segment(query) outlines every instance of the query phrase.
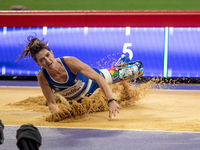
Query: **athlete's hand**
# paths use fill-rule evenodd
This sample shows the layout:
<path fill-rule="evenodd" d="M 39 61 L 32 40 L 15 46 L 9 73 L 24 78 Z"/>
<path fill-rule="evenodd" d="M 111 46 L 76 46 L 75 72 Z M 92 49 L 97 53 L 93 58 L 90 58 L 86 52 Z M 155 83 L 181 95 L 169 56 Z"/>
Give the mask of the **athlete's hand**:
<path fill-rule="evenodd" d="M 59 107 L 55 104 L 48 104 L 50 112 L 53 113 L 60 111 Z"/>
<path fill-rule="evenodd" d="M 112 115 L 116 116 L 116 112 L 120 113 L 119 112 L 119 108 L 120 109 L 122 108 L 116 103 L 117 102 L 113 100 L 113 101 L 110 102 L 109 105 L 110 106 L 109 111 L 109 116 L 110 120 L 112 117 Z"/>

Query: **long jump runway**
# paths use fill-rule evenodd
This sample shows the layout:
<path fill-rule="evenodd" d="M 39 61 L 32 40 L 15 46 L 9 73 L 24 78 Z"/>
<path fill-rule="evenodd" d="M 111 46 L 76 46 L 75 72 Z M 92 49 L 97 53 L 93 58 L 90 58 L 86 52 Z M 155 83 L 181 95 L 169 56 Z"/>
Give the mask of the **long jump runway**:
<path fill-rule="evenodd" d="M 112 130 L 107 129 L 75 128 L 65 128 L 49 127 L 45 127 L 39 126 L 38 128 L 42 136 L 42 144 L 39 150 L 112 150 L 110 149 L 117 150 L 127 150 L 131 149 L 138 150 L 200 150 L 200 132 L 191 132 L 169 131 L 154 131 L 132 130 L 116 130 L 112 129 Z M 0 146 L 0 150 L 17 150 L 16 141 L 16 131 L 21 126 L 15 126 L 5 125 L 4 131 L 5 139 L 4 143 Z M 200 90 L 200 86 L 194 85 L 179 85 L 181 86 L 166 87 L 176 90 Z M 0 82 L 1 86 L 11 86 L 9 82 Z M 32 86 L 37 86 L 37 82 L 35 85 L 33 84 Z M 20 85 L 17 83 L 18 87 Z"/>

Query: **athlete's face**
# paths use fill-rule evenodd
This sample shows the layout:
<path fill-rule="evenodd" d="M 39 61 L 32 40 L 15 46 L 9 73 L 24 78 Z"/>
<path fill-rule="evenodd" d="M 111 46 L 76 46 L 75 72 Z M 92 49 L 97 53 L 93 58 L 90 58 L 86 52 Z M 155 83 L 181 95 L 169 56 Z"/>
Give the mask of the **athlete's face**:
<path fill-rule="evenodd" d="M 37 64 L 40 65 L 40 66 L 46 68 L 44 69 L 49 69 L 53 68 L 55 62 L 55 58 L 54 57 L 53 52 L 46 49 L 41 50 L 39 53 L 36 54 Z"/>

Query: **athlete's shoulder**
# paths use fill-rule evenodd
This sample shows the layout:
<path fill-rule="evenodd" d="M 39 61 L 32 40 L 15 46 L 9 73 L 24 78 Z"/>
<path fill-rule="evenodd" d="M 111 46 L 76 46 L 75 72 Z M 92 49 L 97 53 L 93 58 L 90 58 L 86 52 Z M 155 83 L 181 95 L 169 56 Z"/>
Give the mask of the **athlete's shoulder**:
<path fill-rule="evenodd" d="M 49 85 L 46 78 L 45 77 L 41 68 L 37 75 L 37 79 L 40 86 L 42 87 L 48 85 Z"/>
<path fill-rule="evenodd" d="M 63 56 L 65 57 L 61 57 L 66 61 L 70 60 L 76 57 L 70 56 Z"/>
<path fill-rule="evenodd" d="M 69 69 L 73 74 L 77 74 L 79 71 L 79 69 L 80 71 L 83 67 L 82 63 L 83 64 L 80 60 L 75 57 L 69 56 L 71 57 L 63 57 L 65 62 L 65 63 Z"/>
<path fill-rule="evenodd" d="M 41 68 L 37 75 L 37 79 L 39 83 L 44 82 L 46 82 L 46 79 L 43 73 L 42 68 Z"/>
<path fill-rule="evenodd" d="M 64 60 L 66 64 L 74 64 L 75 65 L 78 60 L 76 57 L 70 56 L 66 56 L 61 58 L 65 59 Z"/>
<path fill-rule="evenodd" d="M 42 68 L 41 68 L 38 73 L 37 75 L 37 79 L 42 79 L 44 76 L 42 70 Z"/>

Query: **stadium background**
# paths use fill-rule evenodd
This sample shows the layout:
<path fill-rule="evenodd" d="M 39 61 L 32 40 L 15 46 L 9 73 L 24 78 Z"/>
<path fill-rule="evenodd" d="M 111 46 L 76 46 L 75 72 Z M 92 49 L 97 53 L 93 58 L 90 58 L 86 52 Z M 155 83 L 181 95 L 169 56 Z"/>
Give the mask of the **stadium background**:
<path fill-rule="evenodd" d="M 47 40 L 54 42 L 56 37 L 59 42 L 65 36 L 63 35 L 58 39 L 58 34 L 52 34 L 56 29 L 57 33 L 62 32 L 69 33 L 68 30 L 71 30 L 70 37 L 71 35 L 73 44 L 60 42 L 59 44 L 59 56 L 65 55 L 66 51 L 65 52 L 66 45 L 70 45 L 74 50 L 77 55 L 78 52 L 78 58 L 92 66 L 96 67 L 103 58 L 105 64 L 106 58 L 109 55 L 117 54 L 119 55 L 113 58 L 116 59 L 122 55 L 118 53 L 122 51 L 124 44 L 129 44 L 126 49 L 131 48 L 134 52 L 134 59 L 139 59 L 145 61 L 145 72 L 144 77 L 152 77 L 156 76 L 161 77 L 163 76 L 168 77 L 175 77 L 180 79 L 180 77 L 189 78 L 190 82 L 198 83 L 200 74 L 198 70 L 200 70 L 198 65 L 199 61 L 199 46 L 198 42 L 200 38 L 199 33 L 199 27 L 187 28 L 168 28 L 164 27 L 157 28 L 149 27 L 151 28 L 140 27 L 138 32 L 138 27 L 131 27 L 128 31 L 130 32 L 137 30 L 138 33 L 131 37 L 127 40 L 123 41 L 124 38 L 126 38 L 123 34 L 127 31 L 127 28 L 116 28 L 114 30 L 119 30 L 114 33 L 114 37 L 121 36 L 112 41 L 113 36 L 113 28 L 106 29 L 108 33 L 105 35 L 101 35 L 104 28 L 98 28 L 98 31 L 88 38 L 97 40 L 105 38 L 106 40 L 96 45 L 95 46 L 94 41 L 83 41 L 85 35 L 79 35 L 77 34 L 85 33 L 85 29 L 85 28 L 72 28 L 67 27 L 63 28 L 51 28 L 47 27 Z M 146 1 L 126 1 L 122 3 L 121 1 L 78 1 L 74 2 L 70 1 L 46 1 L 13 1 L 5 2 L 1 1 L 0 10 L 8 10 L 11 5 L 22 5 L 26 6 L 27 10 L 198 10 L 199 2 L 197 1 L 156 1 L 158 0 L 150 1 Z M 19 44 L 17 51 L 16 46 L 12 47 L 12 44 L 16 35 L 18 39 L 16 43 L 21 44 L 27 34 L 22 34 L 28 32 L 28 33 L 37 31 L 40 37 L 44 37 L 44 28 L 40 27 L 31 28 L 16 28 L 10 27 L 6 28 L 6 33 L 10 31 L 10 35 L 4 36 L 5 27 L 0 27 L 1 34 L 1 49 L 2 53 L 1 69 L 2 79 L 8 77 L 7 75 L 33 75 L 37 73 L 35 70 L 38 70 L 39 66 L 32 66 L 33 62 L 29 60 L 17 63 L 14 63 L 15 56 L 20 52 Z M 171 32 L 175 36 L 173 36 L 170 44 L 170 37 L 167 38 L 169 53 L 167 57 L 169 62 L 163 62 L 165 50 L 164 50 L 166 38 L 166 30 L 170 36 Z M 20 70 L 20 68 L 27 68 L 31 67 L 36 69 L 32 70 Z M 106 46 L 107 50 L 103 48 L 95 49 L 101 45 Z M 12 54 L 12 58 L 7 58 L 8 53 Z M 67 55 L 73 55 L 75 54 L 68 51 Z M 9 68 L 5 68 L 5 63 L 8 63 Z M 55 41 L 53 48 L 58 47 Z M 139 39 L 134 45 L 131 41 L 137 41 L 135 40 Z M 89 57 L 93 61 L 87 62 Z M 121 45 L 117 46 L 120 42 L 115 41 L 122 41 Z M 87 29 L 86 31 L 89 32 L 93 29 Z M 108 50 L 110 45 L 115 45 Z M 80 46 L 75 47 L 79 42 Z M 10 49 L 15 49 L 10 53 Z M 86 56 L 84 61 L 82 56 Z M 139 40 L 146 38 L 148 40 Z M 19 33 L 23 35 L 19 37 Z M 173 50 L 170 51 L 170 46 Z M 18 79 L 23 78 L 18 76 Z M 109 39 L 107 43 L 104 42 Z M 167 63 L 167 70 L 165 67 Z M 81 42 L 85 43 L 80 45 Z M 100 36 L 97 39 L 96 36 Z M 89 45 L 87 50 L 87 45 Z M 79 40 L 76 38 L 79 37 Z M 115 52 L 118 47 L 118 50 Z M 100 35 L 96 34 L 100 33 Z M 35 81 L 34 75 L 33 77 Z"/>
<path fill-rule="evenodd" d="M 91 115 L 89 121 L 84 121 L 68 123 L 52 122 L 50 123 L 37 119 L 43 116 L 49 115 L 49 112 L 40 112 L 33 113 L 32 110 L 28 111 L 22 111 L 14 108 L 4 107 L 9 103 L 14 103 L 31 96 L 37 96 L 42 91 L 38 88 L 35 88 L 30 91 L 31 88 L 26 87 L 14 88 L 8 92 L 8 88 L 6 87 L 1 89 L 1 101 L 0 105 L 1 111 L 1 118 L 6 125 L 5 132 L 5 143 L 0 147 L 7 149 L 7 148 L 12 149 L 16 148 L 16 142 L 15 134 L 18 127 L 13 125 L 19 125 L 30 122 L 37 126 L 51 126 L 64 127 L 64 130 L 57 128 L 40 128 L 44 140 L 43 141 L 42 149 L 63 149 L 69 148 L 72 149 L 78 149 L 79 147 L 82 149 L 104 149 L 109 146 L 116 149 L 129 149 L 133 147 L 137 149 L 199 149 L 199 133 L 200 129 L 199 120 L 199 91 L 193 91 L 194 89 L 190 86 L 185 85 L 186 89 L 185 91 L 167 90 L 156 91 L 159 93 L 150 95 L 147 99 L 140 100 L 135 107 L 122 109 L 117 117 L 111 121 L 108 121 L 107 116 L 107 112 L 100 112 Z M 41 1 L 25 1 L 17 3 L 21 1 L 1 1 L 0 9 L 7 10 L 12 5 L 25 5 L 30 10 L 116 10 L 199 10 L 199 1 L 151 1 L 126 1 L 122 3 L 122 1 L 76 1 L 76 3 L 69 1 Z M 179 34 L 180 38 L 184 37 L 184 42 L 191 38 L 190 42 L 198 43 L 198 25 L 194 28 L 187 28 L 185 32 L 192 31 L 193 34 L 189 36 L 181 33 Z M 0 27 L 0 33 L 4 32 L 9 38 L 2 37 L 0 40 L 0 44 L 5 45 L 5 39 L 11 43 L 13 42 L 13 35 L 8 33 L 13 31 L 13 28 Z M 185 42 L 187 46 L 184 48 L 188 49 L 185 55 L 179 55 L 188 64 L 187 60 L 194 60 L 186 58 L 190 53 L 190 47 L 192 44 Z M 1 75 L 0 79 L 18 79 L 27 80 L 27 77 L 17 76 L 11 76 Z M 91 130 L 88 135 L 88 130 L 69 130 L 68 127 L 77 128 L 102 128 L 96 132 L 97 131 Z M 13 53 L 6 51 L 5 56 L 0 46 L 1 55 L 0 60 L 5 57 L 9 59 L 11 54 L 15 57 Z M 197 61 L 199 57 L 198 52 L 198 45 L 194 44 L 195 50 L 192 54 L 196 54 Z M 142 132 L 140 131 L 132 132 L 131 129 L 136 130 L 155 130 L 151 132 L 147 131 Z M 196 65 L 200 62 L 190 62 L 191 68 Z M 166 30 L 170 31 L 170 29 L 163 26 L 161 30 Z M 177 50 L 174 60 L 175 60 L 179 54 Z M 110 130 L 101 130 L 105 128 L 112 129 L 112 134 Z M 174 132 L 159 132 L 157 131 L 172 131 Z M 17 37 L 20 37 L 21 32 L 19 32 Z M 195 83 L 197 83 L 199 78 L 196 78 Z M 141 28 L 141 32 L 147 29 Z M 184 30 L 184 28 L 180 28 L 180 32 Z M 198 72 L 199 68 L 193 68 Z M 28 63 L 29 59 L 23 62 Z M 158 61 L 152 64 L 157 65 Z M 195 20 L 197 25 L 199 20 Z M 124 137 L 124 134 L 128 134 L 129 135 Z M 127 130 L 123 131 L 122 132 L 122 128 Z M 92 3 L 96 5 L 92 7 Z M 6 20 L 2 20 L 1 24 Z M 187 19 L 184 23 L 188 23 Z M 31 83 L 28 81 L 29 87 Z M 47 35 L 50 33 L 47 30 Z M 120 131 L 115 130 L 120 128 Z M 71 8 L 67 6 L 74 6 Z M 70 138 L 72 140 L 65 140 Z M 31 76 L 28 77 L 29 81 Z M 188 133 L 184 131 L 190 131 Z"/>
<path fill-rule="evenodd" d="M 0 0 L 0 10 L 7 10 L 13 5 L 22 5 L 26 6 L 28 10 L 199 10 L 200 4 L 199 0 L 189 0 L 191 1 L 185 0 L 127 0 L 123 1 L 119 0 L 79 0 L 74 1 L 70 0 L 55 0 L 57 1 L 51 0 L 11 0 L 7 1 L 3 0 Z"/>

